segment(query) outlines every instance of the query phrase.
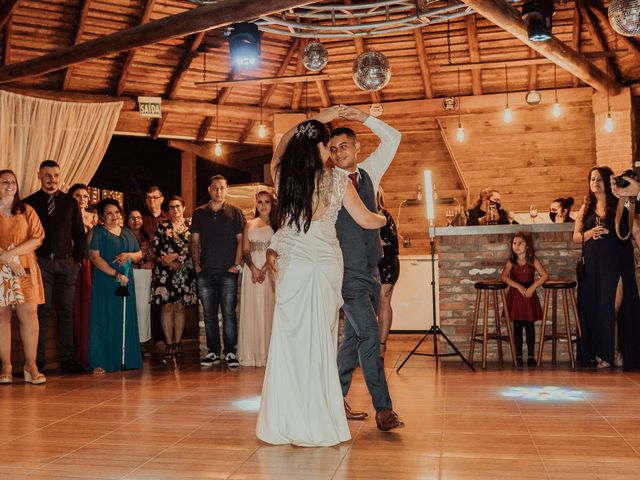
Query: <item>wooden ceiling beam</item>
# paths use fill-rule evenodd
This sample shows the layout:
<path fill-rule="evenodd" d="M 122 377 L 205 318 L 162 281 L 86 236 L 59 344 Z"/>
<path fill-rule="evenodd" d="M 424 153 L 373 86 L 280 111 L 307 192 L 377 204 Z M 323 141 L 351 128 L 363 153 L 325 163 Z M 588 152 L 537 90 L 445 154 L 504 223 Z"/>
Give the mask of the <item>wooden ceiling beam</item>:
<path fill-rule="evenodd" d="M 585 19 L 585 24 L 591 35 L 593 43 L 602 50 L 607 50 L 608 48 L 606 37 L 603 32 L 594 14 L 584 0 L 575 0 L 580 9 L 582 17 Z M 615 57 L 610 57 L 604 60 L 608 64 L 608 69 L 613 75 L 618 82 L 623 79 L 621 71 L 615 61 Z"/>
<path fill-rule="evenodd" d="M 471 62 L 481 62 L 479 44 L 477 34 L 477 30 L 476 15 L 469 15 L 465 17 L 470 59 Z M 482 73 L 480 69 L 475 69 L 471 71 L 472 77 L 472 90 L 474 95 L 482 95 Z"/>
<path fill-rule="evenodd" d="M 425 98 L 434 98 L 434 91 L 431 76 L 430 68 L 428 64 L 426 52 L 426 47 L 424 42 L 423 33 L 421 28 L 414 29 L 414 36 L 416 47 L 416 51 L 420 69 L 424 92 Z"/>
<path fill-rule="evenodd" d="M 513 35 L 524 43 L 555 63 L 560 67 L 579 78 L 601 93 L 609 92 L 616 95 L 623 89 L 622 85 L 613 78 L 603 72 L 581 55 L 554 37 L 545 42 L 533 42 L 529 40 L 526 26 L 519 13 L 512 5 L 501 0 L 463 0 L 467 5 L 499 27 Z"/>
<path fill-rule="evenodd" d="M 120 96 L 124 91 L 126 84 L 127 78 L 133 62 L 136 51 L 134 48 L 128 51 L 119 76 L 115 91 L 116 96 Z M 146 4 L 139 22 L 139 26 L 147 24 L 153 11 L 156 1 L 157 0 L 147 0 Z"/>
<path fill-rule="evenodd" d="M 591 0 L 589 2 L 589 6 L 591 10 L 602 24 L 615 35 L 634 57 L 636 64 L 640 64 L 640 44 L 636 38 L 620 35 L 611 28 L 608 18 L 608 12 L 601 3 Z"/>
<path fill-rule="evenodd" d="M 13 27 L 12 28 L 13 22 L 9 21 L 5 23 L 2 36 L 3 65 L 9 65 L 11 62 L 11 43 Z"/>
<path fill-rule="evenodd" d="M 232 23 L 254 18 L 314 2 L 307 0 L 265 0 L 258 2 L 248 2 L 244 0 L 224 0 L 211 4 L 204 5 L 176 15 L 168 16 L 156 21 L 122 30 L 75 46 L 67 47 L 31 60 L 0 67 L 0 83 L 6 83 L 26 78 L 38 76 L 55 71 L 96 58 L 102 57 L 160 42 L 168 39 L 192 34 L 200 31 L 223 27 Z"/>
<path fill-rule="evenodd" d="M 74 36 L 74 40 L 73 45 L 79 44 L 85 29 L 87 19 L 89 10 L 91 4 L 91 0 L 83 0 L 80 10 Z M 63 82 L 62 86 L 62 90 L 68 90 L 72 74 L 72 68 L 70 67 L 65 70 Z"/>
<path fill-rule="evenodd" d="M 9 21 L 18 5 L 20 0 L 5 0 L 0 7 L 0 29 L 1 31 Z"/>
<path fill-rule="evenodd" d="M 168 140 L 168 146 L 184 152 L 190 152 L 200 157 L 218 164 L 248 173 L 253 173 L 256 169 L 250 165 L 246 165 L 237 161 L 226 158 L 224 154 L 219 157 L 215 155 L 212 145 L 201 145 L 191 142 L 180 140 Z"/>
<path fill-rule="evenodd" d="M 200 126 L 197 138 L 197 141 L 204 141 L 207 137 L 210 130 L 213 125 L 214 120 L 219 121 L 216 117 L 210 115 L 204 118 Z M 221 105 L 225 104 L 231 92 L 231 87 L 226 87 L 217 91 L 217 95 L 214 104 Z M 233 68 L 226 79 L 233 80 L 239 75 L 239 71 Z"/>
<path fill-rule="evenodd" d="M 581 16 L 580 10 L 576 2 L 574 6 L 573 19 L 573 26 L 571 44 L 571 48 L 576 52 L 580 53 L 581 47 L 581 23 L 582 25 Z M 578 87 L 580 83 L 579 77 L 573 76 L 572 82 L 574 87 Z"/>
<path fill-rule="evenodd" d="M 303 66 L 303 73 L 294 75 L 284 76 L 279 76 L 260 78 L 251 78 L 230 80 L 195 82 L 195 85 L 210 85 L 227 87 L 231 87 L 241 85 L 259 85 L 288 84 L 296 84 L 314 81 L 328 80 L 331 77 L 327 74 L 305 74 Z"/>

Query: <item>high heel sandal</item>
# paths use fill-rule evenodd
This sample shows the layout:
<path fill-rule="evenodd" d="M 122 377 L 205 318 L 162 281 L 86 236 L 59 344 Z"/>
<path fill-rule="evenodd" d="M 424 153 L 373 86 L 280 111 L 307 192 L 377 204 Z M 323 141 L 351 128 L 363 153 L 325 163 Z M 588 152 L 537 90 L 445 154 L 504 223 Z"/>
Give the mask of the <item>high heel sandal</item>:
<path fill-rule="evenodd" d="M 0 373 L 0 383 L 1 385 L 5 385 L 13 383 L 12 371 L 7 371 L 9 372 Z"/>
<path fill-rule="evenodd" d="M 181 348 L 181 344 L 179 343 L 175 343 L 173 346 L 173 352 L 176 357 L 184 357 L 185 354 L 184 353 Z"/>
<path fill-rule="evenodd" d="M 34 385 L 38 385 L 46 383 L 46 378 L 43 374 L 39 372 L 34 376 L 33 377 L 32 373 L 25 369 L 24 372 L 24 381 L 25 383 L 29 383 Z"/>
<path fill-rule="evenodd" d="M 169 344 L 168 344 L 165 350 L 165 358 L 169 359 L 173 357 L 173 345 Z"/>

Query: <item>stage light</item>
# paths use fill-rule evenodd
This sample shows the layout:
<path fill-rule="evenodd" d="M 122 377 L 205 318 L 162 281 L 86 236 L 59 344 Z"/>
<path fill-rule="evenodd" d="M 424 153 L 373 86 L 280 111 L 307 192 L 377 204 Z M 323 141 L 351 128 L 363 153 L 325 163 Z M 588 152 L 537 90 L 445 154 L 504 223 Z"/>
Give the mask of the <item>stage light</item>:
<path fill-rule="evenodd" d="M 522 17 L 527 27 L 528 36 L 530 41 L 537 42 L 543 42 L 551 39 L 552 25 L 552 18 L 554 11 L 554 4 L 553 0 L 529 0 L 524 3 L 522 10 Z"/>
<path fill-rule="evenodd" d="M 430 170 L 424 170 L 424 188 L 426 204 L 426 213 L 429 224 L 430 232 L 430 236 L 432 236 L 431 229 L 434 225 L 435 216 L 434 209 L 433 187 L 432 178 L 432 174 Z"/>
<path fill-rule="evenodd" d="M 231 25 L 225 30 L 225 35 L 228 39 L 232 63 L 238 67 L 253 67 L 257 65 L 260 54 L 260 33 L 257 24 L 244 22 Z"/>

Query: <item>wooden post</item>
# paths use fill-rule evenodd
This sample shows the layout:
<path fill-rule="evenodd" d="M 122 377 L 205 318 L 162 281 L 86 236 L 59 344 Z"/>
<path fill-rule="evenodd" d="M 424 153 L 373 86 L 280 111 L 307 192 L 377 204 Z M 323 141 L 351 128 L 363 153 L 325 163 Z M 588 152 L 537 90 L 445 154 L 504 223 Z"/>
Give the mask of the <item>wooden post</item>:
<path fill-rule="evenodd" d="M 185 217 L 190 217 L 195 207 L 196 197 L 196 156 L 191 152 L 181 151 L 181 195 L 185 202 Z"/>

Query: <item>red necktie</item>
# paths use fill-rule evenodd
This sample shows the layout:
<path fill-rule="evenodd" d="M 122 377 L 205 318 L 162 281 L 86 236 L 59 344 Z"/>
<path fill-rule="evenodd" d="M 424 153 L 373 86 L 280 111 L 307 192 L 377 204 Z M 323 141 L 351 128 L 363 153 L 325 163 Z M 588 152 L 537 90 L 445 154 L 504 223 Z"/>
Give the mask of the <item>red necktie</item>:
<path fill-rule="evenodd" d="M 348 175 L 348 176 L 351 181 L 357 192 L 359 191 L 358 184 L 358 173 L 357 171 L 349 174 Z"/>

